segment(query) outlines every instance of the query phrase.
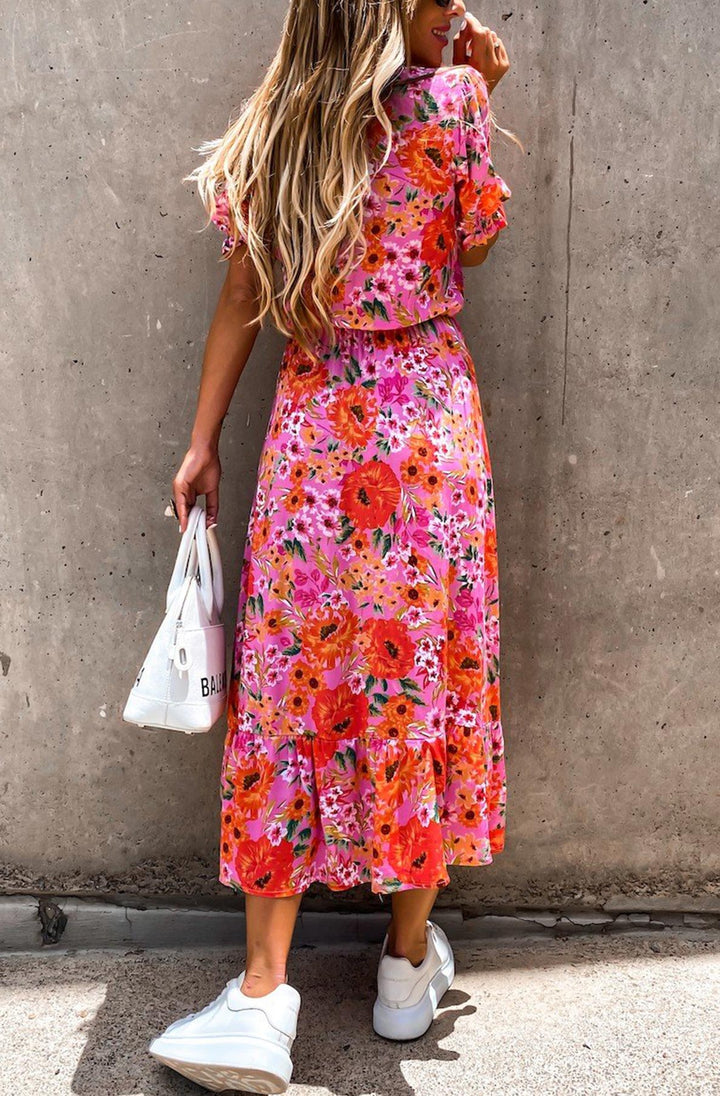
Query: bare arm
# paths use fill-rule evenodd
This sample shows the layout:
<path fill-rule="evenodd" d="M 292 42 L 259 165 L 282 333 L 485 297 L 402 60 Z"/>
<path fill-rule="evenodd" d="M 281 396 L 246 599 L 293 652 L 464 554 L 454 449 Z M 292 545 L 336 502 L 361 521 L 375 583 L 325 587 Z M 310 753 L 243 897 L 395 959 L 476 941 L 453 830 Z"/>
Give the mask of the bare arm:
<path fill-rule="evenodd" d="M 256 272 L 247 255 L 247 248 L 243 245 L 238 247 L 227 263 L 228 269 L 206 340 L 195 418 L 191 433 L 190 445 L 173 480 L 173 494 L 182 532 L 186 529 L 188 512 L 198 495 L 206 495 L 207 525 L 216 524 L 218 515 L 221 468 L 218 451 L 221 428 L 239 379 L 252 351 L 260 326 L 256 321 L 258 312 Z"/>

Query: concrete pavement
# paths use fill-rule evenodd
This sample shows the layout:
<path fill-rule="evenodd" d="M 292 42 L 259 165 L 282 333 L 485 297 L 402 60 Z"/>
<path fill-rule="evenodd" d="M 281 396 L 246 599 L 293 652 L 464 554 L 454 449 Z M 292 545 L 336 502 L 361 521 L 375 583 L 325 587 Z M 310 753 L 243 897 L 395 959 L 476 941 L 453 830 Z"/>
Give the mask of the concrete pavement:
<path fill-rule="evenodd" d="M 379 945 L 296 946 L 291 953 L 290 977 L 303 996 L 289 1096 L 446 1096 L 450 1092 L 471 1096 L 591 1096 L 709 1096 L 720 1093 L 720 937 L 715 931 L 680 931 L 454 943 L 458 973 L 428 1034 L 413 1042 L 395 1045 L 373 1034 L 370 1021 Z M 4 1096 L 71 1096 L 186 1096 L 204 1091 L 148 1056 L 147 1042 L 173 1020 L 208 1003 L 243 965 L 244 952 L 241 946 L 145 950 L 141 948 L 6 954 L 0 958 L 0 1036 L 3 1045 L 0 1090 Z"/>

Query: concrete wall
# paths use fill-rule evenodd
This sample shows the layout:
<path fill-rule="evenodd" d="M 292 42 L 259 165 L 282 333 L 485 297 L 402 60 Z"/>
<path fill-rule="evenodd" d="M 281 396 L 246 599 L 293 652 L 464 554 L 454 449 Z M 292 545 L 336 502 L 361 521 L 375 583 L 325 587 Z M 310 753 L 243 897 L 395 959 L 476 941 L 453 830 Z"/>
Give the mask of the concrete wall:
<path fill-rule="evenodd" d="M 509 775 L 508 847 L 490 868 L 453 868 L 446 904 L 593 902 L 612 893 L 699 896 L 717 886 L 718 564 L 717 426 L 718 118 L 714 74 L 719 42 L 717 11 L 708 1 L 542 3 L 534 5 L 482 4 L 481 18 L 501 32 L 514 64 L 494 103 L 502 123 L 519 133 L 527 152 L 497 141 L 494 160 L 513 188 L 511 227 L 483 268 L 467 272 L 468 303 L 462 318 L 477 364 L 495 477 L 500 547 L 502 695 Z M 223 276 L 217 231 L 196 235 L 203 221 L 199 200 L 181 178 L 198 161 L 192 147 L 220 132 L 273 53 L 285 3 L 115 4 L 98 1 L 48 10 L 7 3 L 2 44 L 5 122 L 2 246 L 5 271 L 2 405 L 5 506 L 2 528 L 0 859 L 5 862 L 4 888 L 228 895 L 217 881 L 218 780 L 224 726 L 200 738 L 135 730 L 120 720 L 127 690 L 154 629 L 177 544 L 177 524 L 163 516 L 172 477 L 188 441 L 205 336 Z M 232 628 L 245 526 L 283 341 L 269 330 L 255 347 L 224 430 L 220 531 L 228 589 L 225 619 Z"/>

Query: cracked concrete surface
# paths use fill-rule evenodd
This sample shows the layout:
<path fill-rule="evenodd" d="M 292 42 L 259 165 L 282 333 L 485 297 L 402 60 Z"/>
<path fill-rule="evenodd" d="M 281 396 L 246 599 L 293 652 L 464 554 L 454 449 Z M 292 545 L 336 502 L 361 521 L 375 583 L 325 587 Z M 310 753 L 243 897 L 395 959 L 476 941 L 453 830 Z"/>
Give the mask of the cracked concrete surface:
<path fill-rule="evenodd" d="M 428 1034 L 405 1045 L 388 1042 L 373 1034 L 370 1023 L 379 945 L 301 946 L 291 951 L 288 977 L 303 995 L 289 1096 L 445 1096 L 450 1091 L 477 1096 L 671 1096 L 716 1096 L 720 1091 L 720 936 L 710 933 L 602 937 L 597 936 L 491 944 L 455 943 L 457 975 Z M 4 1092 L 27 1096 L 43 1091 L 55 1096 L 186 1096 L 205 1091 L 148 1057 L 147 1042 L 169 1023 L 212 1000 L 230 976 L 241 971 L 245 955 L 241 947 L 148 951 L 138 948 L 123 951 L 47 952 L 42 955 L 3 956 L 0 1007 Z"/>

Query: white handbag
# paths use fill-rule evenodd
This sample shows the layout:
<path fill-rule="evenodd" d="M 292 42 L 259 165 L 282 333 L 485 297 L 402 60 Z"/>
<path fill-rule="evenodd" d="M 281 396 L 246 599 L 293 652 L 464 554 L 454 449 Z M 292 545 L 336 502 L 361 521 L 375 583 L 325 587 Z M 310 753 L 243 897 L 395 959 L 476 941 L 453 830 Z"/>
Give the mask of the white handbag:
<path fill-rule="evenodd" d="M 209 731 L 226 709 L 227 699 L 226 653 L 224 627 L 220 618 L 224 597 L 221 559 L 214 526 L 206 529 L 205 509 L 196 504 L 189 513 L 187 526 L 181 540 L 166 599 L 166 613 L 130 692 L 123 713 L 123 720 L 144 727 L 156 727 L 192 733 Z"/>

